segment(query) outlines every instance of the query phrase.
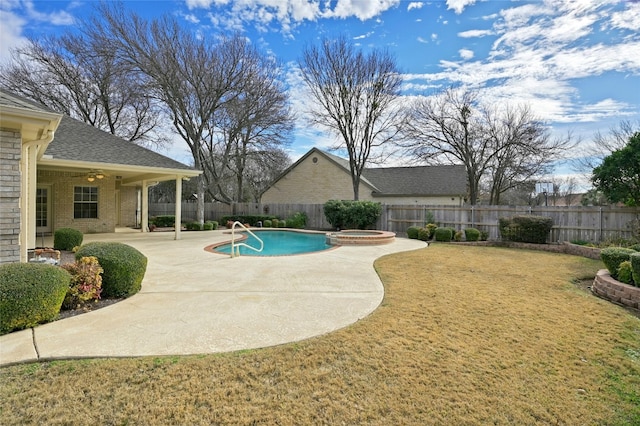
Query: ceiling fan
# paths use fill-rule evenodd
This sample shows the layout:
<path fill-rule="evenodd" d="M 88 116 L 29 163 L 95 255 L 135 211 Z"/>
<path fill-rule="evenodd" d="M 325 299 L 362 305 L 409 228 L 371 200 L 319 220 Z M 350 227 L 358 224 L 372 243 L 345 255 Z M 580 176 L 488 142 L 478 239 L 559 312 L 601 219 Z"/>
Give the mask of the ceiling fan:
<path fill-rule="evenodd" d="M 91 169 L 86 175 L 86 177 L 89 182 L 93 182 L 97 179 L 99 180 L 103 179 L 106 175 L 102 170 L 97 170 Z"/>

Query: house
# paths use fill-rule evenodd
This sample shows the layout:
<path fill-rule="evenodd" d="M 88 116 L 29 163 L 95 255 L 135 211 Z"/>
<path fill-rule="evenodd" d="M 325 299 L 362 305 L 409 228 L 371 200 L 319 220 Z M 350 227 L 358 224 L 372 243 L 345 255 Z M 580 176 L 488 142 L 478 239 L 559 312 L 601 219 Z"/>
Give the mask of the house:
<path fill-rule="evenodd" d="M 57 228 L 72 227 L 85 233 L 102 232 L 115 232 L 116 227 L 140 226 L 142 232 L 147 232 L 148 188 L 160 181 L 176 180 L 176 198 L 181 199 L 182 180 L 198 176 L 200 171 L 67 116 L 56 113 L 41 105 L 0 89 L 0 263 L 26 261 L 28 250 L 36 247 L 36 237 L 53 233 Z M 181 217 L 180 202 L 176 204 L 176 221 Z M 180 227 L 176 227 L 175 238 L 180 239 Z"/>
<path fill-rule="evenodd" d="M 434 166 L 371 168 L 365 169 L 361 178 L 359 193 L 359 199 L 381 202 L 387 204 L 401 204 L 462 205 L 467 193 L 465 166 L 453 165 L 445 166 Z M 261 200 L 262 204 L 277 203 L 291 203 L 322 204 L 331 199 L 353 200 L 353 188 L 348 161 L 314 147 L 283 173 L 262 193 Z"/>

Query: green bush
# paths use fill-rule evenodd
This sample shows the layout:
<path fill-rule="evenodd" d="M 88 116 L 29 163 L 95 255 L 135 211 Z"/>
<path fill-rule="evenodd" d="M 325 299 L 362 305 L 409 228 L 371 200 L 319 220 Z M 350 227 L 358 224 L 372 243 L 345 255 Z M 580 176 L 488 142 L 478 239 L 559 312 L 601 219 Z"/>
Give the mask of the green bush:
<path fill-rule="evenodd" d="M 454 233 L 453 240 L 457 242 L 461 242 L 463 239 L 463 235 L 464 235 L 463 231 L 457 231 Z"/>
<path fill-rule="evenodd" d="M 102 279 L 101 275 L 103 271 L 96 257 L 91 256 L 89 257 L 83 257 L 74 263 L 65 264 L 61 267 L 71 274 L 71 280 L 62 305 L 63 309 L 74 309 L 80 307 L 88 301 L 100 299 L 100 295 L 102 290 Z"/>
<path fill-rule="evenodd" d="M 489 232 L 487 231 L 480 231 L 480 241 L 487 241 L 489 237 Z"/>
<path fill-rule="evenodd" d="M 632 275 L 632 267 L 631 262 L 627 260 L 622 262 L 619 266 L 617 272 L 617 280 L 623 283 L 627 284 L 634 285 L 634 281 Z"/>
<path fill-rule="evenodd" d="M 616 247 L 608 247 L 601 250 L 600 255 L 603 262 L 610 273 L 612 277 L 617 278 L 618 268 L 622 262 L 630 260 L 630 255 L 633 253 L 637 253 L 633 250 L 628 248 Z"/>
<path fill-rule="evenodd" d="M 640 252 L 640 243 L 636 244 L 634 244 L 630 246 L 630 248 L 638 252 Z"/>
<path fill-rule="evenodd" d="M 216 221 L 208 221 L 212 226 L 212 230 L 217 230 L 219 227 L 219 223 Z"/>
<path fill-rule="evenodd" d="M 102 277 L 102 295 L 106 297 L 118 298 L 119 297 L 128 297 L 140 291 L 143 278 L 146 271 L 147 259 L 143 254 L 136 249 L 125 244 L 113 242 L 93 242 L 82 246 L 76 254 L 76 259 L 89 256 L 95 256 L 98 260 L 104 271 Z"/>
<path fill-rule="evenodd" d="M 71 251 L 76 247 L 81 246 L 83 239 L 83 235 L 81 231 L 71 228 L 60 228 L 54 231 L 54 249 L 58 250 L 62 250 Z"/>
<path fill-rule="evenodd" d="M 428 233 L 428 239 L 432 239 L 434 236 L 435 231 L 438 227 L 438 225 L 434 223 L 427 223 L 425 227 Z"/>
<path fill-rule="evenodd" d="M 5 334 L 12 331 L 35 326 L 37 324 L 54 320 L 58 314 L 68 289 L 71 277 L 68 272 L 56 266 L 44 264 L 22 263 L 0 264 L 0 334 Z"/>
<path fill-rule="evenodd" d="M 632 276 L 635 286 L 640 287 L 640 252 L 635 252 L 637 253 L 632 253 L 630 256 L 630 260 L 632 271 Z"/>
<path fill-rule="evenodd" d="M 422 241 L 427 241 L 431 238 L 431 234 L 427 228 L 419 228 L 418 231 L 418 239 Z"/>
<path fill-rule="evenodd" d="M 409 226 L 411 227 L 407 228 L 407 237 L 410 239 L 418 239 L 419 231 L 421 228 L 417 226 Z"/>
<path fill-rule="evenodd" d="M 201 231 L 204 229 L 204 225 L 199 222 L 189 222 L 185 224 L 185 229 L 188 231 Z"/>
<path fill-rule="evenodd" d="M 553 222 L 552 218 L 542 216 L 525 215 L 521 216 L 516 216 L 509 218 L 499 218 L 499 227 L 502 238 L 509 241 L 542 244 L 546 243 L 549 234 L 553 226 Z"/>
<path fill-rule="evenodd" d="M 214 230 L 213 223 L 208 221 L 203 224 L 203 230 L 207 231 L 209 230 Z"/>
<path fill-rule="evenodd" d="M 263 222 L 263 226 L 269 228 L 273 226 L 272 222 L 273 221 L 268 219 Z"/>
<path fill-rule="evenodd" d="M 275 218 L 273 219 L 272 220 L 272 227 L 277 228 L 279 227 L 279 219 Z"/>
<path fill-rule="evenodd" d="M 365 229 L 374 225 L 378 219 L 382 211 L 381 203 L 366 201 L 330 200 L 324 204 L 324 213 L 327 220 L 335 229 L 347 229 L 351 228 L 358 229 Z"/>
<path fill-rule="evenodd" d="M 435 228 L 434 237 L 436 241 L 445 242 L 449 242 L 451 241 L 453 236 L 451 228 L 444 227 L 440 227 L 436 229 Z"/>
<path fill-rule="evenodd" d="M 281 228 L 287 228 L 288 225 L 288 221 L 284 220 L 280 220 L 278 223 L 278 227 Z"/>
<path fill-rule="evenodd" d="M 307 221 L 308 218 L 306 213 L 302 212 L 296 212 L 292 217 L 287 219 L 287 223 L 289 228 L 292 228 L 301 229 L 305 228 Z"/>
<path fill-rule="evenodd" d="M 228 215 L 222 217 L 220 221 L 223 223 L 239 221 L 243 224 L 248 224 L 251 226 L 257 226 L 257 223 L 260 222 L 264 223 L 266 220 L 273 220 L 276 216 L 268 215 Z"/>
<path fill-rule="evenodd" d="M 467 241 L 474 242 L 479 240 L 480 238 L 480 231 L 475 228 L 467 228 L 464 230 L 466 242 Z"/>
<path fill-rule="evenodd" d="M 158 227 L 174 227 L 175 223 L 175 215 L 159 215 L 154 218 L 153 223 Z"/>

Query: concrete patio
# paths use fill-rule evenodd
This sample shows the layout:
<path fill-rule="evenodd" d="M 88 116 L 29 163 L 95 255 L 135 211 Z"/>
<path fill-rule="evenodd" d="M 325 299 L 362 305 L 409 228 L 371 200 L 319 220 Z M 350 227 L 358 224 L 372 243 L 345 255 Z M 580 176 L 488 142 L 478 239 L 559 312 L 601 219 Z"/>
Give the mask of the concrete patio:
<path fill-rule="evenodd" d="M 234 258 L 205 251 L 205 246 L 230 239 L 224 230 L 196 232 L 182 232 L 182 240 L 173 240 L 174 234 L 167 232 L 123 232 L 85 235 L 84 241 L 119 241 L 135 247 L 148 257 L 148 265 L 141 292 L 125 300 L 101 309 L 0 337 L 0 365 L 41 360 L 99 357 L 117 357 L 204 354 L 265 347 L 296 341 L 324 334 L 354 323 L 374 311 L 383 299 L 383 287 L 373 267 L 374 260 L 384 255 L 426 247 L 421 241 L 398 238 L 391 244 L 376 246 L 346 246 L 323 252 L 295 256 Z M 50 237 L 44 244 L 52 246 Z"/>

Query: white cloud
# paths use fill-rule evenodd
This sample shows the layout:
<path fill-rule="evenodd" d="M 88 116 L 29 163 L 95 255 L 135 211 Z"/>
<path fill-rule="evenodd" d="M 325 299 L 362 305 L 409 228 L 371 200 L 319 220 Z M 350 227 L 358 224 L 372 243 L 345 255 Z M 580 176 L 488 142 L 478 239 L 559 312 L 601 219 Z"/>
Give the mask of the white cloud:
<path fill-rule="evenodd" d="M 367 38 L 374 34 L 374 32 L 367 32 L 367 33 L 362 35 L 353 37 L 354 40 L 358 40 Z"/>
<path fill-rule="evenodd" d="M 421 9 L 424 5 L 424 3 L 420 2 L 410 2 L 407 7 L 408 12 L 409 11 L 413 9 Z"/>
<path fill-rule="evenodd" d="M 426 44 L 429 43 L 429 40 L 424 39 L 424 38 L 419 36 L 418 38 L 417 36 L 417 40 L 418 42 Z"/>
<path fill-rule="evenodd" d="M 26 10 L 28 18 L 40 22 L 46 22 L 50 23 L 54 25 L 72 25 L 75 21 L 72 15 L 65 11 L 60 11 L 49 13 L 43 13 L 36 10 L 33 1 L 23 1 L 22 6 Z"/>
<path fill-rule="evenodd" d="M 0 10 L 0 40 L 2 41 L 0 44 L 0 63 L 3 64 L 9 62 L 11 55 L 11 49 L 19 47 L 27 42 L 27 39 L 22 36 L 22 29 L 26 22 L 26 21 L 10 11 Z"/>
<path fill-rule="evenodd" d="M 459 51 L 459 55 L 460 55 L 462 59 L 467 60 L 471 59 L 474 57 L 474 53 L 472 50 L 466 49 L 460 49 Z"/>
<path fill-rule="evenodd" d="M 457 34 L 459 37 L 466 38 L 472 38 L 489 36 L 494 34 L 495 33 L 491 30 L 470 30 L 466 31 L 460 32 Z"/>
<path fill-rule="evenodd" d="M 625 29 L 633 31 L 637 31 L 640 26 L 640 2 L 629 2 L 625 4 L 627 6 L 625 10 L 617 12 L 614 12 L 611 16 L 611 27 L 619 29 Z"/>
<path fill-rule="evenodd" d="M 476 0 L 448 0 L 446 1 L 447 7 L 447 9 L 453 9 L 456 14 L 460 14 L 467 6 L 472 5 L 474 4 Z"/>
<path fill-rule="evenodd" d="M 326 17 L 331 17 L 346 18 L 354 16 L 363 21 L 377 16 L 383 12 L 399 4 L 401 0 L 338 0 L 336 5 L 333 11 L 328 11 L 323 15 Z"/>

